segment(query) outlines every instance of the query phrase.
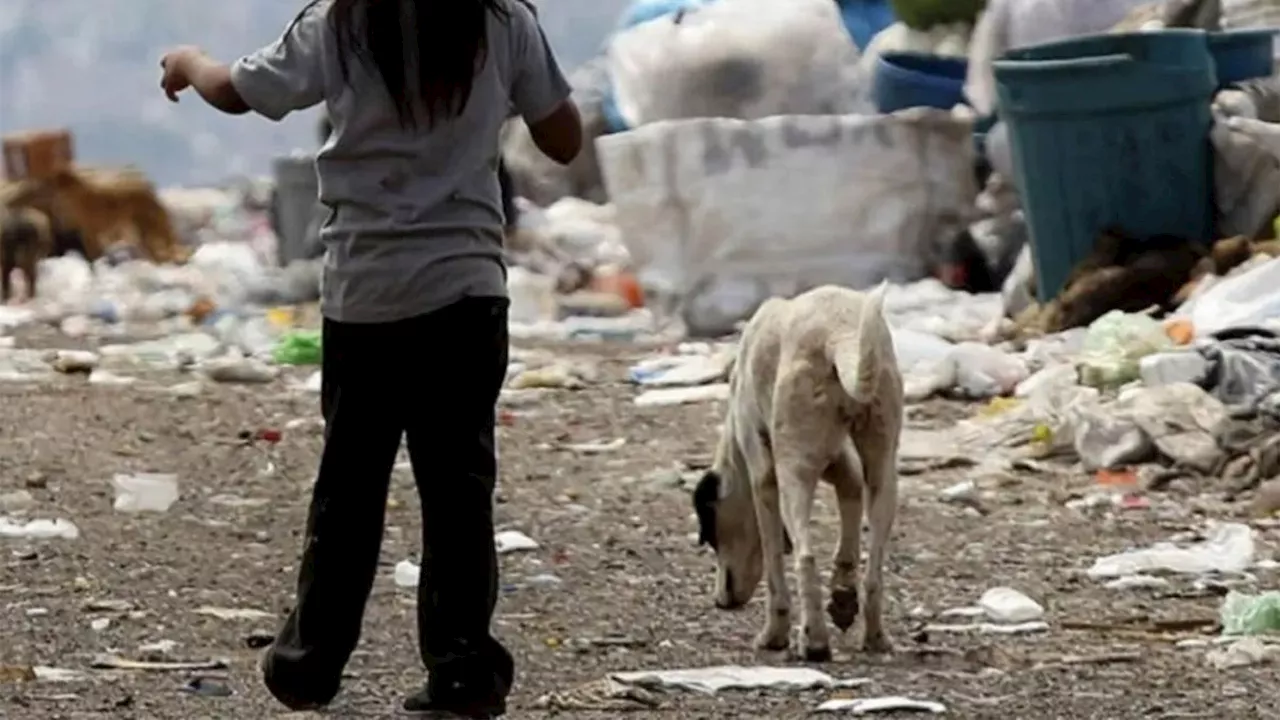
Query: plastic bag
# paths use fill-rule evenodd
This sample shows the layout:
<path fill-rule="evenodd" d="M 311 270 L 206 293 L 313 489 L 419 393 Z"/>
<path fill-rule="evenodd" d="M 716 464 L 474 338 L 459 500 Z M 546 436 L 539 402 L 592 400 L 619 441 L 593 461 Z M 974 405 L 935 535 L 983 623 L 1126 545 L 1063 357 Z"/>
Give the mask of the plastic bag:
<path fill-rule="evenodd" d="M 1280 632 L 1280 592 L 1273 591 L 1254 596 L 1231 591 L 1225 597 L 1221 610 L 1222 631 L 1223 635 L 1257 635 Z"/>
<path fill-rule="evenodd" d="M 705 7 L 643 23 L 618 34 L 611 42 L 607 56 L 618 112 L 630 128 L 661 120 L 700 117 L 727 117 L 751 119 L 783 114 L 844 114 L 855 110 L 856 83 L 853 71 L 858 52 L 844 27 L 836 4 L 830 0 L 797 0 L 781 3 L 771 0 L 719 0 Z"/>
<path fill-rule="evenodd" d="M 511 267 L 508 272 L 508 292 L 510 299 L 509 318 L 511 322 L 526 324 L 554 321 L 558 315 L 558 306 L 555 294 L 555 278 L 534 273 L 519 267 Z"/>
<path fill-rule="evenodd" d="M 1148 316 L 1113 310 L 1094 321 L 1089 327 L 1084 342 L 1084 352 L 1079 365 L 1081 383 L 1093 387 L 1116 387 L 1140 379 L 1140 360 L 1145 356 L 1172 348 L 1173 344 L 1166 333 L 1162 323 Z"/>
<path fill-rule="evenodd" d="M 321 333 L 317 331 L 303 330 L 295 330 L 286 333 L 280 338 L 273 352 L 273 357 L 276 363 L 284 365 L 321 365 L 322 353 Z"/>
<path fill-rule="evenodd" d="M 140 474 L 132 475 L 116 474 L 111 481 L 116 493 L 114 509 L 121 512 L 135 513 L 140 512 L 166 512 L 179 498 L 179 493 L 177 476 L 169 474 Z"/>
<path fill-rule="evenodd" d="M 980 398 L 1009 395 L 1030 375 L 1029 370 L 1022 360 L 994 347 L 971 342 L 959 344 L 953 351 L 951 357 L 957 368 L 956 375 L 957 388 L 967 397 Z"/>
<path fill-rule="evenodd" d="M 1238 275 L 1225 278 L 1178 310 L 1177 316 L 1188 318 L 1194 326 L 1197 337 L 1205 337 L 1229 328 L 1240 327 L 1273 327 L 1280 324 L 1280 258 L 1258 264 Z"/>
<path fill-rule="evenodd" d="M 1152 572 L 1164 572 L 1189 574 L 1220 573 L 1242 573 L 1254 564 L 1255 550 L 1253 531 L 1248 525 L 1237 523 L 1224 523 L 1213 527 L 1204 541 L 1184 548 L 1167 542 L 1159 543 L 1149 548 L 1100 557 L 1086 573 L 1093 579 L 1106 579 Z"/>

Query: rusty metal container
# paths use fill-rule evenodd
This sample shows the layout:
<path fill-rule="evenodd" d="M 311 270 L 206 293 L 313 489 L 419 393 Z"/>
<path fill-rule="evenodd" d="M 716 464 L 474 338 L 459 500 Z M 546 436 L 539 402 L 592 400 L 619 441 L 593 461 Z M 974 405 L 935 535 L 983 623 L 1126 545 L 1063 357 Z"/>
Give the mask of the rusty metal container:
<path fill-rule="evenodd" d="M 71 167 L 73 163 L 73 144 L 70 132 L 64 129 L 21 133 L 5 136 L 2 140 L 4 176 L 11 181 L 44 179 L 61 170 Z"/>

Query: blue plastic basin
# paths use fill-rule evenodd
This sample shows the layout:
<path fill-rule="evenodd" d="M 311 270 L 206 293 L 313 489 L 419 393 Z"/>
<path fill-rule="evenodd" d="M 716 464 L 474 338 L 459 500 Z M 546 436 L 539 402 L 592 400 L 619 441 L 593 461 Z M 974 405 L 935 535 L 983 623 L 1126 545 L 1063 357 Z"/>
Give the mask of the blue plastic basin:
<path fill-rule="evenodd" d="M 1273 38 L 1278 31 L 1274 29 L 1224 31 L 1210 34 L 1208 39 L 1210 51 L 1214 58 L 1219 87 L 1252 79 L 1270 76 L 1273 72 L 1274 60 Z"/>
<path fill-rule="evenodd" d="M 911 107 L 929 107 L 949 110 L 964 101 L 963 87 L 967 70 L 966 59 L 943 57 L 927 54 L 902 52 L 884 54 L 877 60 L 874 75 L 873 99 L 879 112 L 888 113 Z"/>
<path fill-rule="evenodd" d="M 1092 253 L 1100 232 L 1111 227 L 1137 239 L 1165 234 L 1201 242 L 1213 239 L 1211 152 L 1208 134 L 1212 121 L 1210 102 L 1218 84 L 1205 32 L 1181 29 L 1156 32 L 1091 36 L 1013 50 L 994 63 L 1001 118 L 1007 123 L 1015 171 L 1029 226 L 1040 299 L 1046 301 L 1058 295 L 1073 267 Z"/>

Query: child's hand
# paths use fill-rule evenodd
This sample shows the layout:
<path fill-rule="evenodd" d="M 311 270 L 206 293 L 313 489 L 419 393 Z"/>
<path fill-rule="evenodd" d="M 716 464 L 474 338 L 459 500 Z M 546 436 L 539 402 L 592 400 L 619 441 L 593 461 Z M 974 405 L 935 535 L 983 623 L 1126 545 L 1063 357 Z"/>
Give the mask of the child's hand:
<path fill-rule="evenodd" d="M 161 61 L 163 72 L 161 86 L 170 100 L 174 102 L 178 101 L 177 95 L 190 86 L 190 69 L 192 59 L 199 56 L 203 53 L 195 46 L 183 46 L 170 51 L 165 54 Z"/>

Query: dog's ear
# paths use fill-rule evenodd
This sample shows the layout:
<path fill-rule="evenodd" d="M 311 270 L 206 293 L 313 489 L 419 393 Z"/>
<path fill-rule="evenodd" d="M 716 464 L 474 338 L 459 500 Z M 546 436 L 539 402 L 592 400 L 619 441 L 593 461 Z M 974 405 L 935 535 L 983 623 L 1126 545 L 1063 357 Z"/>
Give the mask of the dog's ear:
<path fill-rule="evenodd" d="M 699 545 L 710 545 L 713 550 L 717 549 L 716 517 L 720 493 L 720 476 L 713 470 L 708 470 L 699 481 L 693 493 L 693 503 L 699 526 Z"/>

